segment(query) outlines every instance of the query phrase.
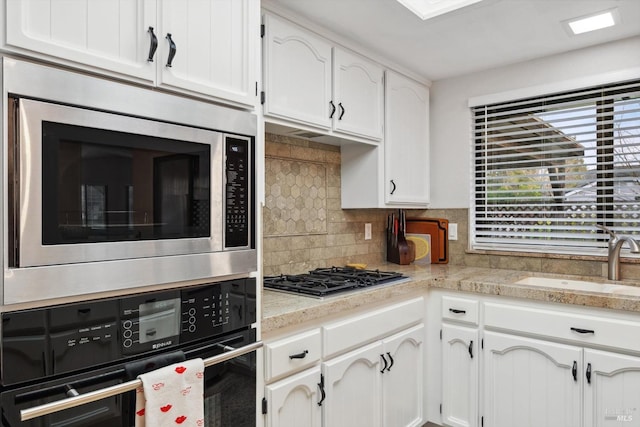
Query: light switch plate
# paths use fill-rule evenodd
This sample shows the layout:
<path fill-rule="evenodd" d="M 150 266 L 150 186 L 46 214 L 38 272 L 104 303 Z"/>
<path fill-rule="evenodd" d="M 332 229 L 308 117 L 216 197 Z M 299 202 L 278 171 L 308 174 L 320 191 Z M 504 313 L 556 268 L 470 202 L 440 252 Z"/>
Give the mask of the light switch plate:
<path fill-rule="evenodd" d="M 451 240 L 457 240 L 458 238 L 458 227 L 457 223 L 449 223 L 448 228 L 448 239 Z"/>

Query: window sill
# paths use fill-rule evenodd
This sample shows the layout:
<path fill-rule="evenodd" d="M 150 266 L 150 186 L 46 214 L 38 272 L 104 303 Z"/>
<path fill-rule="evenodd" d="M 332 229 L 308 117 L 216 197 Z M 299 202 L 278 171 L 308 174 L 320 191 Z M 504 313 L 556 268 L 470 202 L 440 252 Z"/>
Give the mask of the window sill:
<path fill-rule="evenodd" d="M 579 261 L 590 261 L 607 263 L 607 256 L 581 255 L 562 254 L 552 253 L 526 252 L 503 251 L 497 250 L 485 250 L 467 249 L 464 253 L 475 255 L 500 256 L 526 257 L 533 258 L 555 259 Z M 633 257 L 621 256 L 620 263 L 636 264 L 640 264 L 640 258 Z"/>

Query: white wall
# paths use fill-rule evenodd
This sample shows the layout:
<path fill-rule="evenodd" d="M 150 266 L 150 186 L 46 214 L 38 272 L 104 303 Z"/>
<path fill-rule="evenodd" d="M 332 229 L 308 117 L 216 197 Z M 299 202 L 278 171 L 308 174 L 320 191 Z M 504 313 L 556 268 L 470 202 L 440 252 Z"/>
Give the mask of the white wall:
<path fill-rule="evenodd" d="M 431 88 L 430 122 L 431 130 L 431 207 L 443 209 L 450 208 L 468 208 L 470 204 L 471 123 L 468 103 L 470 98 L 489 96 L 493 102 L 530 96 L 640 77 L 640 36 L 620 41 L 543 58 L 473 74 L 434 82 Z"/>

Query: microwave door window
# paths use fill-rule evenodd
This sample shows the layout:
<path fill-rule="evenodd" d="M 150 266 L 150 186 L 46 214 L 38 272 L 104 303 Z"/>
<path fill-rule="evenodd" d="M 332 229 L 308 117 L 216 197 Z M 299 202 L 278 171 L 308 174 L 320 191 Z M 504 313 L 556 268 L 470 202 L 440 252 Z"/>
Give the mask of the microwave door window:
<path fill-rule="evenodd" d="M 205 237 L 210 237 L 210 145 L 43 121 L 43 158 L 42 193 L 43 244 L 48 245 Z"/>

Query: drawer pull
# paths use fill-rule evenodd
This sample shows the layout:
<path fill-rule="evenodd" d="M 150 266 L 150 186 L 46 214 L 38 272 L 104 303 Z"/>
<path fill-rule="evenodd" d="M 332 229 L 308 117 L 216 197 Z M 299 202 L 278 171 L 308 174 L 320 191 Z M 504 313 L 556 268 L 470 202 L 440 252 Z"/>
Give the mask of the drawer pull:
<path fill-rule="evenodd" d="M 158 45 L 158 41 L 156 36 L 154 32 L 154 28 L 150 26 L 148 29 L 148 33 L 150 34 L 150 45 L 148 57 L 147 61 L 149 62 L 153 62 L 153 58 L 157 49 Z"/>
<path fill-rule="evenodd" d="M 582 334 L 594 334 L 595 332 L 594 330 L 584 329 L 571 327 L 570 329 L 575 332 Z"/>
<path fill-rule="evenodd" d="M 388 363 L 384 355 L 385 354 L 382 354 L 380 355 L 384 363 L 384 365 L 382 369 L 379 371 L 382 373 L 384 373 L 388 366 Z"/>
<path fill-rule="evenodd" d="M 466 312 L 467 311 L 458 309 L 450 308 L 449 308 L 449 311 L 455 314 L 466 314 Z"/>
<path fill-rule="evenodd" d="M 577 361 L 575 361 L 573 362 L 572 373 L 574 380 L 575 381 L 577 382 Z"/>
<path fill-rule="evenodd" d="M 318 401 L 318 406 L 322 406 L 322 404 L 326 397 L 326 394 L 324 388 L 324 377 L 321 373 L 321 378 L 319 383 L 317 384 L 320 390 L 321 394 L 321 398 L 319 402 Z"/>
<path fill-rule="evenodd" d="M 289 356 L 290 360 L 297 359 L 304 359 L 308 353 L 308 350 L 304 350 L 303 352 L 296 354 L 294 354 Z"/>
<path fill-rule="evenodd" d="M 331 111 L 329 118 L 332 119 L 336 111 L 336 107 L 332 100 L 331 102 L 330 100 L 330 105 L 332 110 Z"/>
<path fill-rule="evenodd" d="M 176 54 L 177 50 L 177 48 L 175 42 L 173 41 L 171 33 L 167 33 L 166 38 L 168 40 L 169 44 L 169 52 L 166 67 L 171 68 L 172 66 L 172 62 Z"/>
<path fill-rule="evenodd" d="M 391 368 L 394 364 L 394 360 L 390 353 L 391 352 L 386 352 L 387 356 L 389 357 L 390 363 L 387 369 L 387 372 L 389 372 Z"/>
<path fill-rule="evenodd" d="M 587 381 L 590 385 L 591 384 L 591 380 L 592 370 L 591 363 L 589 363 L 587 364 L 586 375 Z"/>

